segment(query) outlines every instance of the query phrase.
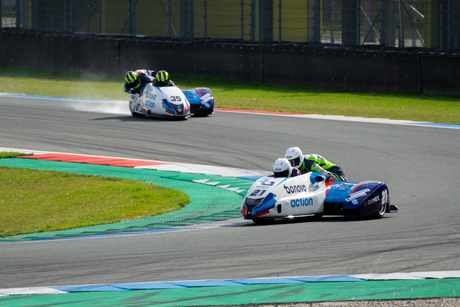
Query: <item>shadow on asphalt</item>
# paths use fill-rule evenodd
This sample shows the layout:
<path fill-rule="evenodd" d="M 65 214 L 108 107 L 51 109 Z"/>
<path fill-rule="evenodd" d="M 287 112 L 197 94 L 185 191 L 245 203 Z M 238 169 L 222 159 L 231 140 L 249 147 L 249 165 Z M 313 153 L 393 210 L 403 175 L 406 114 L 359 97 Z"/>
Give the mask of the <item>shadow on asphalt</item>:
<path fill-rule="evenodd" d="M 251 223 L 251 220 L 247 220 L 248 223 L 234 225 L 234 227 L 260 227 L 281 225 L 303 223 L 331 223 L 331 222 L 335 223 L 366 222 L 376 222 L 390 218 L 390 216 L 385 215 L 384 217 L 379 219 L 368 217 L 355 217 L 333 216 L 324 216 L 319 218 L 313 216 L 288 218 L 278 219 L 272 222 L 273 223 L 261 224 Z"/>

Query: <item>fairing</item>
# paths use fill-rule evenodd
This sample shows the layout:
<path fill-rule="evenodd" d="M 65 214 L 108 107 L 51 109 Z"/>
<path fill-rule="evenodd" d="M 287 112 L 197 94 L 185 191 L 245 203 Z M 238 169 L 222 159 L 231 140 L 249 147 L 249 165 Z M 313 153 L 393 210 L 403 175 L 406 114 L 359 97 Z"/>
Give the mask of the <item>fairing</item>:
<path fill-rule="evenodd" d="M 178 117 L 187 118 L 192 114 L 204 116 L 213 114 L 214 110 L 214 99 L 210 88 L 197 88 L 189 90 L 182 90 L 175 86 L 156 87 L 151 84 L 146 84 L 141 90 L 141 94 L 130 94 L 129 104 L 130 110 L 133 115 L 149 115 L 165 117 Z"/>
<path fill-rule="evenodd" d="M 310 173 L 295 177 L 287 178 L 262 177 L 253 184 L 242 203 L 241 212 L 245 219 L 256 219 L 265 218 L 269 219 L 305 215 L 339 215 L 362 216 L 374 214 L 382 207 L 382 203 L 387 205 L 387 212 L 397 212 L 389 210 L 390 206 L 388 188 L 384 183 L 376 181 L 364 181 L 359 183 L 341 182 L 326 182 L 326 178 L 318 173 Z"/>

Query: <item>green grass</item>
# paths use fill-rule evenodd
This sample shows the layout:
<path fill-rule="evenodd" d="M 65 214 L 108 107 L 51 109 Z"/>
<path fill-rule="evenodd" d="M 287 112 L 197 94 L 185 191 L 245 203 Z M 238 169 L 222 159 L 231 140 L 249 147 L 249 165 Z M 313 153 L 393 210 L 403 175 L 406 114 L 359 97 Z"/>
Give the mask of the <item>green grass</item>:
<path fill-rule="evenodd" d="M 117 222 L 158 215 L 180 209 L 190 202 L 189 197 L 184 193 L 152 184 L 125 179 L 50 171 L 15 168 L 0 166 L 0 204 L 2 211 L 0 218 L 0 237 L 22 234 L 69 229 Z M 1 157 L 11 157 L 15 154 L 7 153 L 0 153 Z"/>
<path fill-rule="evenodd" d="M 311 114 L 354 116 L 373 118 L 382 118 L 460 124 L 460 95 L 430 95 L 419 93 L 341 93 L 328 90 L 307 87 L 274 85 L 233 81 L 214 77 L 185 77 L 180 74 L 172 74 L 172 79 L 184 89 L 198 87 L 210 87 L 215 98 L 216 107 L 249 109 L 292 112 Z M 61 74 L 29 68 L 20 68 L 5 66 L 0 66 L 0 93 L 13 93 L 102 99 L 119 100 L 127 100 L 127 96 L 123 91 L 124 76 L 101 76 L 78 73 L 74 74 Z"/>
<path fill-rule="evenodd" d="M 7 158 L 14 158 L 18 156 L 28 156 L 33 154 L 27 154 L 16 152 L 0 152 L 0 159 Z"/>

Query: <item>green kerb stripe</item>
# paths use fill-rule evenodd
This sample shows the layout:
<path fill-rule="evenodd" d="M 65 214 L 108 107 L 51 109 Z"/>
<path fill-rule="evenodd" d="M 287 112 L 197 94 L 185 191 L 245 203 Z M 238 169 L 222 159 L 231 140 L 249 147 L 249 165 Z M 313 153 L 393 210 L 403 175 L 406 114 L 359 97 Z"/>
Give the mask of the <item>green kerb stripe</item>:
<path fill-rule="evenodd" d="M 38 306 L 71 305 L 77 307 L 88 306 L 88 301 L 93 307 L 112 306 L 156 306 L 160 307 L 179 306 L 214 306 L 223 305 L 228 306 L 282 303 L 286 304 L 295 303 L 327 302 L 371 300 L 410 299 L 449 297 L 458 297 L 454 290 L 460 288 L 460 279 L 424 279 L 420 280 L 401 280 L 350 282 L 322 282 L 299 284 L 276 284 L 233 286 L 201 287 L 174 289 L 96 292 L 78 292 L 65 294 L 29 295 L 0 297 L 0 306 L 2 302 L 12 307 L 27 306 Z"/>
<path fill-rule="evenodd" d="M 243 197 L 251 185 L 252 181 L 237 179 L 233 179 L 217 176 L 202 175 L 144 169 L 139 169 L 99 165 L 92 165 L 80 163 L 57 162 L 15 158 L 16 159 L 0 159 L 0 165 L 12 167 L 60 171 L 80 174 L 97 175 L 111 177 L 127 178 L 139 181 L 150 182 L 162 186 L 183 191 L 189 196 L 191 203 L 180 210 L 156 216 L 110 224 L 94 226 L 68 230 L 15 236 L 0 239 L 2 241 L 31 240 L 45 238 L 53 238 L 100 233 L 105 233 L 135 230 L 141 227 L 164 227 L 178 225 L 189 225 L 197 222 L 197 218 L 201 222 L 213 220 L 223 220 L 240 216 L 239 210 Z M 191 182 L 195 180 L 202 180 L 204 179 L 214 182 L 218 181 L 223 183 L 215 186 Z M 217 186 L 229 184 L 232 189 L 233 187 L 242 190 L 239 194 Z M 200 218 L 207 217 L 205 220 Z"/>

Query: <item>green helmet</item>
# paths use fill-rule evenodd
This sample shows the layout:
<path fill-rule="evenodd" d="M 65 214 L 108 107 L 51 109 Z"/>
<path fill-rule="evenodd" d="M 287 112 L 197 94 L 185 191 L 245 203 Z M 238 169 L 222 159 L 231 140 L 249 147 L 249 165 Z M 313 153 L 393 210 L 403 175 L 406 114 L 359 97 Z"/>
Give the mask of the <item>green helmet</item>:
<path fill-rule="evenodd" d="M 128 71 L 125 75 L 125 79 L 128 84 L 131 88 L 137 89 L 140 85 L 141 84 L 140 80 L 135 72 L 131 71 Z"/>
<path fill-rule="evenodd" d="M 161 70 L 157 72 L 156 77 L 156 81 L 159 86 L 168 86 L 170 82 L 169 76 L 168 72 L 164 71 L 165 70 Z"/>

